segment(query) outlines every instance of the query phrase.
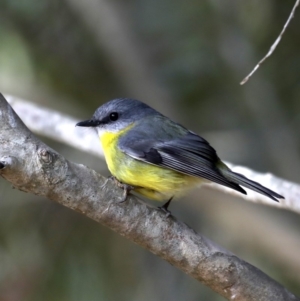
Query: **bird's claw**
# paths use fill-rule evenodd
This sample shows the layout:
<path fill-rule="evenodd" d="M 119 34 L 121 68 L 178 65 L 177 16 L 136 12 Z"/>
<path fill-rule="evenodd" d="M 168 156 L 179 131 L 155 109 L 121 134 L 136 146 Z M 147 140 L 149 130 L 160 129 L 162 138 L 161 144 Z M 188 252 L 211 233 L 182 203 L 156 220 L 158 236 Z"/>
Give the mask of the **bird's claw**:
<path fill-rule="evenodd" d="M 113 176 L 109 176 L 100 187 L 101 189 L 104 188 L 108 181 L 114 179 L 114 177 Z"/>
<path fill-rule="evenodd" d="M 127 184 L 119 183 L 122 185 L 118 186 L 123 189 L 123 195 L 121 201 L 118 202 L 121 203 L 122 203 L 126 201 L 127 199 L 127 197 L 131 190 L 135 189 L 134 188 L 133 186 Z"/>
<path fill-rule="evenodd" d="M 108 178 L 114 180 L 115 183 L 118 187 L 123 189 L 123 195 L 121 201 L 118 202 L 121 203 L 122 203 L 126 201 L 127 199 L 127 197 L 130 192 L 130 191 L 134 189 L 134 186 L 129 185 L 121 182 L 115 177 L 113 176 L 111 176 Z"/>
<path fill-rule="evenodd" d="M 166 215 L 166 217 L 169 217 L 171 215 L 171 211 L 169 209 L 168 211 L 168 206 L 169 206 L 173 198 L 174 197 L 170 198 L 164 205 L 158 207 L 159 209 L 163 211 Z"/>

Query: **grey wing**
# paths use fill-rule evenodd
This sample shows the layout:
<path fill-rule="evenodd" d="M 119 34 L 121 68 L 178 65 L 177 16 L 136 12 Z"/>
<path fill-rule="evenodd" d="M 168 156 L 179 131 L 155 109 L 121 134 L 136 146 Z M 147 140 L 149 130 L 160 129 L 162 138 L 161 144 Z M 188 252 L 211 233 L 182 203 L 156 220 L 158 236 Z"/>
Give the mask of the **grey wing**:
<path fill-rule="evenodd" d="M 135 159 L 174 170 L 185 174 L 197 177 L 201 177 L 211 181 L 231 188 L 243 193 L 246 192 L 237 184 L 232 182 L 222 175 L 217 165 L 221 163 L 219 158 L 214 150 L 205 139 L 189 131 L 187 134 L 175 139 L 173 139 L 166 141 L 156 141 L 156 139 L 149 139 L 141 137 L 130 141 L 124 142 L 119 145 L 122 151 Z"/>

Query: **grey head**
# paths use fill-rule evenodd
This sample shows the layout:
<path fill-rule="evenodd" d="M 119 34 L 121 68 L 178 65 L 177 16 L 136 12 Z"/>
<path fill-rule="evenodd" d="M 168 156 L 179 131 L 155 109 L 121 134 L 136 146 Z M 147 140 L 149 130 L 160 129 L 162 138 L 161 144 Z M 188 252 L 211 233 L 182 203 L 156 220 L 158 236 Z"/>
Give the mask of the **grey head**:
<path fill-rule="evenodd" d="M 155 110 L 144 103 L 140 101 L 134 99 L 126 98 L 119 98 L 110 101 L 104 104 L 97 109 L 91 119 L 77 123 L 76 126 L 91 127 L 95 127 L 100 135 L 103 131 L 117 132 L 125 128 L 129 125 L 133 123 L 141 120 L 152 115 L 162 115 Z"/>

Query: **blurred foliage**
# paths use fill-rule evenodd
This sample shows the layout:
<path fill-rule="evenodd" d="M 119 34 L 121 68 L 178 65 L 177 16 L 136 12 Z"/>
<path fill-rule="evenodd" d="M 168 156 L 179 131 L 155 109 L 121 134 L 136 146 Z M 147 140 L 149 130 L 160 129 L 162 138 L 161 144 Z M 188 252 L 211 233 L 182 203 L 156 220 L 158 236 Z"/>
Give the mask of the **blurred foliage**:
<path fill-rule="evenodd" d="M 146 94 L 144 100 L 155 106 L 159 102 L 165 115 L 173 114 L 179 122 L 207 137 L 219 152 L 222 158 L 261 170 L 275 172 L 282 177 L 295 181 L 299 179 L 299 164 L 300 88 L 299 84 L 300 74 L 300 17 L 297 13 L 277 50 L 244 87 L 238 84 L 265 54 L 279 33 L 295 1 L 227 0 L 188 1 L 170 0 L 88 1 L 79 9 L 76 0 L 59 1 L 55 0 L 0 0 L 0 92 L 18 95 L 83 119 L 87 118 L 97 106 L 111 98 L 122 96 L 136 97 L 133 91 L 140 81 L 125 82 L 111 53 L 104 48 L 110 40 L 121 41 L 125 31 L 97 38 L 97 27 L 87 22 L 92 11 L 110 8 L 116 14 L 106 20 L 108 28 L 121 21 L 133 40 L 127 46 L 121 42 L 119 52 L 139 49 L 143 67 L 155 81 L 156 87 L 163 87 L 172 101 Z M 173 267 L 92 221 L 46 200 L 12 190 L 9 184 L 0 180 L 0 301 L 26 300 L 66 301 L 97 300 L 206 300 L 217 301 L 223 299 Z M 300 294 L 300 259 L 294 254 L 299 248 L 299 215 L 225 198 L 221 195 L 209 193 L 204 189 L 202 194 L 172 205 L 173 213 L 193 227 L 268 273 L 296 294 Z M 103 164 L 97 159 L 50 141 L 49 143 L 69 159 L 87 164 L 103 172 Z M 129 60 L 122 55 L 118 63 Z M 135 71 L 129 67 L 128 74 Z"/>

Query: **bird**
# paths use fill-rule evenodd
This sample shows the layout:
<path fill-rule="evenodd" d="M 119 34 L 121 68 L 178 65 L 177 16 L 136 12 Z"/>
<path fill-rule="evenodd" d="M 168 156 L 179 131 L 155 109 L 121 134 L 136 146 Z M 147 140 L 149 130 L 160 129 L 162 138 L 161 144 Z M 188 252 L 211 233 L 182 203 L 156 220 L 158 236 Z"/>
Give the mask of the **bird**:
<path fill-rule="evenodd" d="M 118 98 L 109 101 L 97 108 L 91 119 L 79 122 L 76 126 L 96 128 L 103 150 L 108 169 L 116 181 L 124 190 L 124 195 L 122 201 L 126 200 L 128 194 L 131 190 L 149 199 L 166 202 L 161 208 L 169 215 L 168 207 L 173 198 L 183 196 L 191 189 L 205 183 L 214 182 L 244 194 L 248 194 L 241 186 L 251 189 L 277 202 L 285 197 L 238 173 L 234 172 L 219 158 L 215 149 L 203 138 L 194 132 L 175 122 L 141 101 L 129 98 Z"/>

